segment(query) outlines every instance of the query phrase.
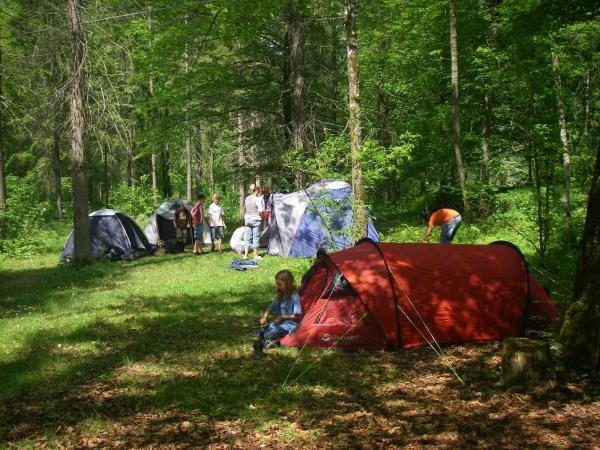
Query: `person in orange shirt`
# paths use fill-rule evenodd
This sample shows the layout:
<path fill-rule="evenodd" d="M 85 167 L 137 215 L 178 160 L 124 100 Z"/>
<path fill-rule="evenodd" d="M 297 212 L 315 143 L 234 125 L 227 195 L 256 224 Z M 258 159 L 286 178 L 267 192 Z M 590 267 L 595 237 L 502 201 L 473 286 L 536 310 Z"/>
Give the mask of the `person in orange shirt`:
<path fill-rule="evenodd" d="M 434 226 L 441 226 L 440 243 L 449 244 L 451 243 L 462 221 L 460 213 L 452 209 L 447 208 L 443 208 L 431 213 L 429 218 L 428 227 L 420 242 L 424 242 L 431 233 Z"/>

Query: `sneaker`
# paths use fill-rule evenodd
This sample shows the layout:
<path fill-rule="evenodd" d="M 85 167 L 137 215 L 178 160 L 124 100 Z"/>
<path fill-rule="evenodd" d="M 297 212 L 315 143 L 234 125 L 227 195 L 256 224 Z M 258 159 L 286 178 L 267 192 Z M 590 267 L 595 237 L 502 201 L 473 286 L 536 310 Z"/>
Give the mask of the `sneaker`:
<path fill-rule="evenodd" d="M 258 255 L 255 257 L 253 258 L 255 259 L 259 259 L 259 260 L 263 258 L 262 256 Z"/>
<path fill-rule="evenodd" d="M 263 347 L 263 342 L 259 340 L 253 342 L 253 356 L 255 359 L 259 359 L 263 357 L 264 356 Z"/>
<path fill-rule="evenodd" d="M 280 347 L 281 345 L 279 341 L 270 341 L 270 340 L 266 342 L 264 346 L 264 350 L 268 350 L 273 348 Z"/>

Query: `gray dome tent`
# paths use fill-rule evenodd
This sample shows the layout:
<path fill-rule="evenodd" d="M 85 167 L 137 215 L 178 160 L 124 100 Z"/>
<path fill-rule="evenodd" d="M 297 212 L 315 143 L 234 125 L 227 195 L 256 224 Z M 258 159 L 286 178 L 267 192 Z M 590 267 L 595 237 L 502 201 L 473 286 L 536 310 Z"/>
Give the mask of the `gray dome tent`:
<path fill-rule="evenodd" d="M 156 245 L 159 240 L 163 241 L 175 238 L 175 228 L 173 224 L 173 218 L 176 210 L 184 205 L 191 212 L 192 204 L 186 201 L 175 199 L 164 202 L 159 206 L 151 217 L 148 224 L 144 229 L 144 233 L 147 239 L 151 244 Z M 211 243 L 210 232 L 210 228 L 206 222 L 203 225 L 203 241 L 206 245 Z M 191 229 L 188 232 L 187 244 L 192 243 L 192 234 Z"/>
<path fill-rule="evenodd" d="M 113 260 L 131 260 L 141 256 L 153 254 L 155 247 L 149 243 L 139 226 L 124 213 L 110 209 L 102 209 L 89 214 L 91 254 L 93 258 Z M 71 232 L 64 246 L 61 261 L 66 262 L 73 260 L 74 244 L 73 232 Z"/>

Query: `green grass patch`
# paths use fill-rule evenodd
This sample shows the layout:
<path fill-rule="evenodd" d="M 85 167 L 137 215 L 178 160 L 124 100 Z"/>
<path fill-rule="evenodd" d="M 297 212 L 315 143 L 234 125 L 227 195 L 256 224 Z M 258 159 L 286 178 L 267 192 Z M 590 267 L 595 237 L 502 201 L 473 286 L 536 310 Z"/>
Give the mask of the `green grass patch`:
<path fill-rule="evenodd" d="M 374 396 L 384 403 L 386 389 L 391 390 L 403 373 L 402 355 L 364 352 L 350 353 L 282 348 L 269 353 L 266 360 L 256 361 L 250 357 L 260 314 L 274 296 L 274 274 L 283 268 L 291 269 L 299 283 L 312 260 L 264 257 L 258 270 L 239 272 L 226 267 L 235 255 L 211 253 L 196 257 L 190 253 L 147 257 L 128 263 L 99 263 L 80 269 L 58 263 L 61 246 L 58 239 L 44 248 L 54 249 L 31 257 L 1 259 L 0 279 L 0 437 L 22 448 L 45 446 L 51 447 L 81 445 L 81 434 L 107 440 L 111 434 L 128 435 L 122 428 L 143 420 L 146 428 L 128 445 L 141 446 L 157 441 L 158 424 L 180 439 L 181 423 L 190 422 L 193 431 L 185 432 L 201 441 L 216 432 L 235 440 L 236 433 L 257 433 L 265 445 L 274 445 L 265 436 L 274 434 L 276 442 L 291 446 L 317 445 L 325 433 L 336 434 L 336 424 L 331 419 L 333 403 L 347 412 L 359 410 L 353 420 L 370 422 L 368 414 L 381 408 L 373 400 Z M 514 241 L 545 274 L 541 277 L 559 284 L 573 272 L 573 259 L 535 261 L 533 248 L 500 223 L 494 224 L 462 225 L 456 239 L 458 243 L 486 243 L 498 239 Z M 383 241 L 415 242 L 422 234 L 425 226 L 414 221 L 381 229 Z M 305 423 L 324 420 L 324 425 L 314 428 L 298 425 L 306 417 Z"/>

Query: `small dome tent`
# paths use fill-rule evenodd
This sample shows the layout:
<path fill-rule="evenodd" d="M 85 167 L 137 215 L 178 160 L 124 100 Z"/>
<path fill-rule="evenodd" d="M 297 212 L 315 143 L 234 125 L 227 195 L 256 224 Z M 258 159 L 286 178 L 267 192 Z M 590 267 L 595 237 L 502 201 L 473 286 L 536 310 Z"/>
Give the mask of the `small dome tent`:
<path fill-rule="evenodd" d="M 288 194 L 280 193 L 273 193 L 273 214 L 268 230 L 268 254 L 286 257 L 315 257 L 319 248 L 323 248 L 332 251 L 344 249 L 351 245 L 350 231 L 352 226 L 351 203 L 352 190 L 349 184 L 340 180 L 332 180 L 314 184 L 306 189 Z M 368 224 L 368 237 L 375 241 L 379 239 L 377 232 L 370 218 Z"/>
<path fill-rule="evenodd" d="M 104 258 L 112 260 L 131 260 L 140 256 L 149 255 L 155 251 L 155 247 L 149 243 L 139 226 L 124 213 L 110 209 L 102 209 L 89 214 L 91 251 L 93 258 Z M 61 260 L 66 263 L 73 259 L 74 244 L 73 232 L 71 232 L 64 246 Z"/>
<path fill-rule="evenodd" d="M 525 329 L 550 325 L 560 316 L 559 311 L 539 282 L 530 274 L 518 249 L 505 245 L 458 245 L 391 243 L 378 244 L 370 240 L 364 240 L 355 247 L 327 255 L 322 253 L 304 278 L 300 292 L 304 316 L 297 330 L 281 340 L 281 345 L 329 348 L 334 346 L 347 349 L 390 350 L 423 346 L 434 337 L 437 343 L 455 343 L 489 341 L 520 335 Z M 543 316 L 541 320 L 534 321 L 535 316 Z"/>
<path fill-rule="evenodd" d="M 164 202 L 159 206 L 151 217 L 148 224 L 144 229 L 144 233 L 150 243 L 155 245 L 160 240 L 164 241 L 175 238 L 175 228 L 173 224 L 173 218 L 176 210 L 183 206 L 191 211 L 193 205 L 186 201 L 175 199 Z M 203 225 L 203 243 L 207 244 L 211 244 L 210 232 L 210 228 L 206 222 Z M 193 242 L 192 230 L 189 228 L 187 242 L 189 244 Z"/>

